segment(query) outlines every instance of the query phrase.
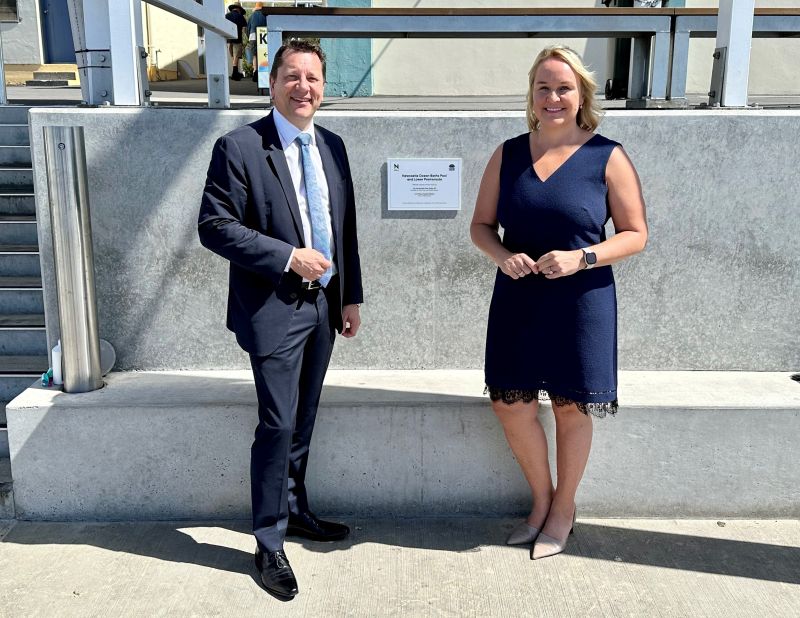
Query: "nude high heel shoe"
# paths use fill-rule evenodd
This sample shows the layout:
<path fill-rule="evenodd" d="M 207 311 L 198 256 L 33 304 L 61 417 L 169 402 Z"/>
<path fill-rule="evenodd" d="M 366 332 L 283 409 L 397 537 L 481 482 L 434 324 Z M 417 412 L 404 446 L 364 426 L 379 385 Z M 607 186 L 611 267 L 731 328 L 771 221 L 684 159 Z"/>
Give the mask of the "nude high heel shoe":
<path fill-rule="evenodd" d="M 531 550 L 530 555 L 531 560 L 536 560 L 552 556 L 563 552 L 565 548 L 569 535 L 573 534 L 575 521 L 576 522 L 577 508 L 573 515 L 572 525 L 568 534 L 563 540 L 556 539 L 541 532 Z"/>
<path fill-rule="evenodd" d="M 511 532 L 506 541 L 506 545 L 522 545 L 532 543 L 536 540 L 540 532 L 539 528 L 533 527 L 527 524 L 527 521 L 523 520 Z"/>

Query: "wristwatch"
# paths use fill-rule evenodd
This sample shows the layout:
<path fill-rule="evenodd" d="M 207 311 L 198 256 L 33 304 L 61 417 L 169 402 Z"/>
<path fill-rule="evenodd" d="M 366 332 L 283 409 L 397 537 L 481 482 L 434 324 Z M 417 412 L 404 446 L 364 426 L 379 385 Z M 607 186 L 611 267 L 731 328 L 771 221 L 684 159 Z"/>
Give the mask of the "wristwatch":
<path fill-rule="evenodd" d="M 597 261 L 597 257 L 595 253 L 586 248 L 582 248 L 584 255 L 584 261 L 586 265 L 585 269 L 590 269 L 594 267 Z"/>

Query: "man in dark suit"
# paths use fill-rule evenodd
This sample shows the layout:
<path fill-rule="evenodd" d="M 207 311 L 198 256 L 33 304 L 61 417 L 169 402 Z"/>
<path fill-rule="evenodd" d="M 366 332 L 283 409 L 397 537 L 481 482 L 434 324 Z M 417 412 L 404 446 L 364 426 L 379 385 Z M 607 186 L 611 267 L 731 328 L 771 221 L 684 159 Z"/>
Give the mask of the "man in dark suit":
<path fill-rule="evenodd" d="M 294 598 L 299 588 L 283 549 L 286 534 L 317 540 L 340 540 L 350 534 L 347 526 L 318 519 L 310 511 L 304 482 L 312 431 L 336 330 L 346 337 L 355 336 L 360 326 L 359 306 L 362 296 L 353 186 L 345 147 L 340 137 L 313 123 L 313 116 L 323 100 L 325 57 L 319 46 L 303 41 L 292 41 L 278 50 L 269 76 L 273 108 L 269 115 L 219 138 L 214 147 L 201 205 L 198 226 L 201 244 L 230 261 L 227 327 L 235 333 L 238 343 L 250 356 L 259 404 L 259 421 L 251 451 L 251 480 L 254 536 L 257 542 L 256 563 L 266 590 L 283 599 Z"/>

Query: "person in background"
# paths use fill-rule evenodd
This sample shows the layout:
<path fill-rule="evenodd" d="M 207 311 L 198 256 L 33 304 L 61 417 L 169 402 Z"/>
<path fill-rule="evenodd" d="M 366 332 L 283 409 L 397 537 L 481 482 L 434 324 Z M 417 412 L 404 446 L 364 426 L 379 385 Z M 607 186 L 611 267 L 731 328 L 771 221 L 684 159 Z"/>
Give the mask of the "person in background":
<path fill-rule="evenodd" d="M 243 49 L 242 40 L 243 34 L 247 27 L 247 23 L 244 16 L 245 12 L 242 6 L 238 2 L 228 6 L 228 11 L 224 17 L 236 25 L 237 38 L 233 39 L 228 39 L 228 47 L 233 63 L 232 73 L 230 78 L 235 81 L 239 81 L 243 76 L 239 69 L 239 63 L 242 58 Z"/>
<path fill-rule="evenodd" d="M 253 66 L 252 81 L 257 82 L 258 65 L 257 50 L 257 27 L 266 27 L 266 16 L 262 11 L 263 4 L 257 1 L 254 6 L 254 10 L 248 20 L 247 26 L 248 38 L 248 43 L 245 51 L 247 62 Z"/>
<path fill-rule="evenodd" d="M 621 145 L 595 132 L 601 117 L 594 96 L 597 84 L 574 50 L 561 46 L 551 46 L 539 53 L 529 73 L 527 120 L 530 131 L 502 143 L 491 156 L 481 182 L 471 225 L 471 240 L 498 265 L 489 313 L 485 361 L 485 379 L 492 405 L 531 490 L 534 505 L 528 517 L 515 528 L 508 539 L 508 544 L 531 544 L 531 559 L 539 559 L 562 552 L 576 517 L 575 496 L 588 460 L 592 438 L 592 416 L 602 417 L 617 410 L 617 323 L 615 284 L 611 265 L 644 250 L 648 234 L 642 192 L 636 170 Z M 555 417 L 557 481 L 555 488 L 551 477 L 546 436 L 538 418 L 538 398 L 549 396 Z M 606 239 L 605 225 L 610 215 L 616 234 Z"/>

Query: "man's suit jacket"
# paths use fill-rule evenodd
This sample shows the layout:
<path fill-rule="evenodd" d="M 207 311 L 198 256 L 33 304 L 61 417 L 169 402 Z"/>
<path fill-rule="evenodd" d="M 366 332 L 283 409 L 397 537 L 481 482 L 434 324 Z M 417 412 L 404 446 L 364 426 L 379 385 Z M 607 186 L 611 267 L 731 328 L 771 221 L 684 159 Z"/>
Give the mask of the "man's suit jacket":
<path fill-rule="evenodd" d="M 220 138 L 215 144 L 202 199 L 198 223 L 199 240 L 206 247 L 230 261 L 230 270 L 227 327 L 235 333 L 239 345 L 250 354 L 266 356 L 273 352 L 286 335 L 290 319 L 296 306 L 302 279 L 292 271 L 285 271 L 292 249 L 305 247 L 304 237 L 297 198 L 273 117 L 270 115 L 235 130 Z M 333 251 L 339 278 L 339 307 L 329 301 L 330 312 L 337 330 L 342 331 L 341 306 L 363 302 L 356 228 L 354 194 L 348 159 L 343 142 L 338 135 L 315 125 L 317 145 L 328 184 L 334 244 Z"/>

